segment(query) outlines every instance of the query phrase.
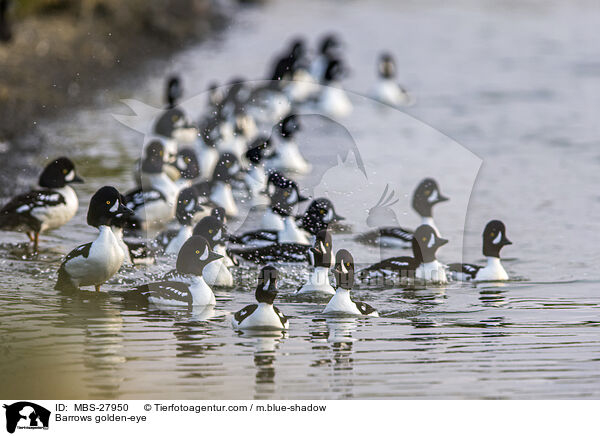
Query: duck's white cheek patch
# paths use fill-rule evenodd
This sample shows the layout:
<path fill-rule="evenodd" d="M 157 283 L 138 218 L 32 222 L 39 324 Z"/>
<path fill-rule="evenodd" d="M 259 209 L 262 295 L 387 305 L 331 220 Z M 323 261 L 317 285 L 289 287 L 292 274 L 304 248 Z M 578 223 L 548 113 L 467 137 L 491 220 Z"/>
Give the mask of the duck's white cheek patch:
<path fill-rule="evenodd" d="M 190 201 L 186 207 L 185 208 L 186 211 L 190 212 L 195 207 L 195 203 L 194 201 Z"/>
<path fill-rule="evenodd" d="M 345 266 L 343 262 L 341 265 L 342 272 L 345 274 L 349 273 L 348 272 L 348 271 Z"/>
<path fill-rule="evenodd" d="M 501 242 L 502 236 L 502 232 L 499 232 L 495 239 L 493 240 L 493 244 L 499 244 L 500 240 Z"/>
<path fill-rule="evenodd" d="M 271 280 L 270 277 L 265 284 L 265 287 L 264 285 L 263 290 L 265 290 L 265 291 L 269 289 Z"/>
<path fill-rule="evenodd" d="M 327 222 L 331 221 L 331 220 L 333 216 L 333 211 L 331 210 L 329 210 L 326 215 L 325 218 L 325 219 Z"/>
<path fill-rule="evenodd" d="M 205 249 L 204 253 L 200 256 L 200 260 L 204 261 L 205 260 L 208 258 L 208 247 L 205 247 Z"/>
<path fill-rule="evenodd" d="M 435 236 L 436 235 L 432 234 L 429 241 L 427 246 L 429 247 L 427 248 L 432 248 L 434 246 L 435 242 Z"/>
<path fill-rule="evenodd" d="M 116 212 L 119 206 L 119 202 L 120 201 L 116 200 L 112 207 L 108 210 L 112 213 Z"/>
<path fill-rule="evenodd" d="M 320 240 L 319 244 L 321 252 L 324 253 L 326 252 L 325 248 L 322 242 Z"/>
<path fill-rule="evenodd" d="M 434 202 L 438 200 L 438 191 L 436 190 L 434 190 L 428 198 L 428 202 Z"/>
<path fill-rule="evenodd" d="M 184 159 L 181 157 L 180 156 L 177 160 L 177 166 L 180 168 L 187 168 L 187 166 Z"/>
<path fill-rule="evenodd" d="M 219 240 L 221 237 L 221 230 L 219 229 L 214 239 L 217 240 Z"/>
<path fill-rule="evenodd" d="M 69 182 L 73 180 L 75 176 L 75 174 L 73 170 L 71 170 L 65 177 L 65 181 Z"/>
<path fill-rule="evenodd" d="M 288 203 L 291 203 L 289 204 L 296 202 L 298 198 L 296 191 L 292 191 L 288 199 Z"/>

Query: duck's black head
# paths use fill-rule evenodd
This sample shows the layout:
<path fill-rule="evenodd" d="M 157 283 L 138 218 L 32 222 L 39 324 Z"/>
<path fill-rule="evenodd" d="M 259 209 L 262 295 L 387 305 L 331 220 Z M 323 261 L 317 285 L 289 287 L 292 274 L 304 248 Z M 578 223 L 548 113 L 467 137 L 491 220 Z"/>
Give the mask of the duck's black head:
<path fill-rule="evenodd" d="M 303 38 L 297 37 L 291 42 L 290 47 L 290 56 L 293 60 L 297 60 L 303 58 L 306 54 L 306 46 L 305 42 Z"/>
<path fill-rule="evenodd" d="M 278 292 L 277 286 L 278 274 L 278 270 L 274 267 L 270 265 L 267 265 L 259 271 L 258 281 L 255 295 L 257 302 L 262 303 L 273 304 Z"/>
<path fill-rule="evenodd" d="M 383 53 L 379 59 L 378 66 L 378 70 L 380 77 L 388 79 L 393 79 L 396 75 L 396 65 L 394 60 L 390 53 Z"/>
<path fill-rule="evenodd" d="M 293 207 L 299 203 L 308 199 L 301 195 L 298 186 L 295 182 L 291 181 L 285 188 L 275 188 L 271 196 L 270 197 L 272 209 L 279 208 L 291 214 Z"/>
<path fill-rule="evenodd" d="M 331 268 L 334 262 L 333 254 L 332 249 L 332 238 L 330 233 L 326 230 L 321 230 L 316 236 L 315 242 L 311 250 L 314 260 L 314 267 L 322 267 Z"/>
<path fill-rule="evenodd" d="M 343 216 L 338 215 L 335 211 L 333 203 L 327 198 L 321 197 L 313 200 L 307 209 L 305 215 L 313 216 L 317 218 L 326 224 L 328 224 L 332 222 L 341 221 L 345 219 Z"/>
<path fill-rule="evenodd" d="M 258 136 L 250 145 L 245 155 L 249 162 L 253 164 L 259 164 L 263 159 L 265 155 L 265 151 L 270 147 L 270 138 L 263 136 Z"/>
<path fill-rule="evenodd" d="M 165 156 L 165 149 L 163 144 L 159 140 L 155 140 L 148 143 L 146 147 L 141 169 L 143 173 L 156 174 L 162 172 L 164 163 Z"/>
<path fill-rule="evenodd" d="M 185 114 L 182 110 L 177 107 L 171 107 L 162 113 L 155 124 L 154 131 L 156 134 L 167 137 L 171 137 L 174 130 L 180 128 L 184 127 L 188 125 Z"/>
<path fill-rule="evenodd" d="M 432 217 L 432 207 L 437 204 L 449 200 L 449 199 L 441 194 L 437 182 L 431 178 L 427 178 L 422 180 L 414 191 L 412 203 L 413 208 L 423 217 Z"/>
<path fill-rule="evenodd" d="M 334 275 L 336 282 L 336 287 L 349 290 L 353 289 L 354 283 L 354 269 L 355 269 L 353 257 L 349 251 L 341 248 L 336 254 L 334 270 Z"/>
<path fill-rule="evenodd" d="M 427 224 L 423 224 L 416 229 L 412 241 L 414 257 L 419 261 L 427 263 L 436 260 L 436 253 L 439 248 L 447 243 L 449 240 L 439 237 L 433 228 Z"/>
<path fill-rule="evenodd" d="M 295 114 L 291 114 L 282 120 L 280 124 L 280 136 L 287 138 L 292 138 L 299 129 L 300 131 L 301 125 L 298 118 Z"/>
<path fill-rule="evenodd" d="M 177 104 L 178 100 L 182 97 L 183 91 L 180 78 L 176 75 L 168 78 L 166 88 L 166 101 L 169 108 L 174 108 Z"/>
<path fill-rule="evenodd" d="M 192 186 L 181 190 L 178 195 L 176 210 L 176 218 L 181 225 L 192 225 L 192 220 L 195 214 L 204 210 L 197 198 L 196 191 Z"/>
<path fill-rule="evenodd" d="M 99 189 L 91 198 L 87 215 L 87 222 L 89 226 L 98 227 L 103 225 L 110 226 L 115 219 L 120 220 L 129 216 L 133 215 L 133 211 L 125 206 L 122 200 L 123 198 L 116 188 L 108 186 L 106 186 Z"/>
<path fill-rule="evenodd" d="M 338 81 L 342 79 L 346 72 L 343 62 L 339 59 L 331 59 L 328 63 L 324 76 L 324 79 L 326 83 L 334 82 Z"/>
<path fill-rule="evenodd" d="M 228 183 L 231 179 L 237 176 L 240 170 L 240 165 L 235 155 L 231 153 L 226 153 L 221 154 L 219 159 L 215 167 L 213 174 L 212 181 L 220 181 Z"/>
<path fill-rule="evenodd" d="M 65 157 L 59 157 L 48 164 L 42 172 L 39 179 L 39 185 L 44 188 L 53 189 L 61 188 L 71 183 L 83 183 L 83 179 L 77 175 L 73 162 L 69 159 Z"/>
<path fill-rule="evenodd" d="M 200 175 L 200 171 L 199 162 L 197 156 L 195 152 L 192 148 L 183 148 L 179 150 L 176 160 L 176 167 L 180 172 L 182 179 L 192 180 L 196 178 Z"/>
<path fill-rule="evenodd" d="M 488 222 L 482 234 L 483 242 L 483 254 L 487 257 L 495 257 L 500 258 L 500 252 L 501 248 L 507 245 L 511 245 L 512 243 L 506 236 L 506 231 L 504 223 L 498 220 L 493 220 Z"/>
<path fill-rule="evenodd" d="M 224 243 L 228 236 L 225 230 L 223 223 L 213 216 L 208 216 L 201 219 L 194 228 L 193 233 L 195 235 L 203 236 L 209 243 L 212 249 L 215 245 L 224 244 Z"/>
<path fill-rule="evenodd" d="M 301 217 L 301 227 L 305 230 L 314 235 L 318 234 L 319 231 L 327 229 L 330 223 L 344 220 L 344 218 L 336 213 L 330 200 L 326 198 L 318 198 L 313 201 Z"/>
<path fill-rule="evenodd" d="M 201 276 L 205 266 L 214 261 L 223 257 L 211 250 L 208 242 L 201 236 L 194 235 L 187 240 L 180 249 L 177 259 L 176 268 L 178 273 L 183 274 L 189 274 Z"/>
<path fill-rule="evenodd" d="M 292 181 L 280 172 L 276 170 L 269 170 L 268 173 L 267 181 L 266 194 L 270 196 L 275 192 L 276 188 L 284 188 Z"/>

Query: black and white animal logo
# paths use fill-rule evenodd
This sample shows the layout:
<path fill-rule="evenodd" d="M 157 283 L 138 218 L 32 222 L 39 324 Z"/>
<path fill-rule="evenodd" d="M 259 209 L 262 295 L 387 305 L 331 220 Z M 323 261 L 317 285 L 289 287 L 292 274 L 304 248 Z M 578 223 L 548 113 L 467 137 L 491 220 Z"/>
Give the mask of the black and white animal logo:
<path fill-rule="evenodd" d="M 6 417 L 6 428 L 8 433 L 14 433 L 16 429 L 48 429 L 51 412 L 45 408 L 32 402 L 21 401 L 8 405 L 4 405 Z"/>

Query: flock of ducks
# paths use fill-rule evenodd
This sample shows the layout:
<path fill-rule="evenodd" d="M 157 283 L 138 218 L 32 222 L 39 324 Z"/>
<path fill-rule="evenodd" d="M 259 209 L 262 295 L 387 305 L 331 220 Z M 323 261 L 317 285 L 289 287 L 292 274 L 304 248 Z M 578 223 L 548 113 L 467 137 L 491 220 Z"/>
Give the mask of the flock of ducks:
<path fill-rule="evenodd" d="M 509 278 L 500 261 L 500 250 L 509 243 L 503 222 L 492 219 L 483 231 L 483 253 L 489 262 L 483 266 L 459 263 L 444 265 L 436 259 L 436 251 L 449 241 L 441 237 L 433 219 L 433 206 L 447 200 L 434 179 L 427 178 L 420 182 L 413 193 L 412 206 L 423 222 L 415 231 L 401 227 L 390 208 L 396 201 L 387 187 L 376 205 L 369 210 L 368 226 L 375 229 L 355 236 L 356 242 L 412 250 L 412 256 L 392 257 L 358 270 L 351 252 L 342 248 L 334 254 L 332 234 L 342 228 L 344 218 L 337 214 L 329 198 L 315 198 L 300 216 L 295 210 L 306 200 L 292 176 L 309 174 L 312 166 L 303 156 L 295 135 L 302 128 L 297 108 L 312 106 L 333 117 L 346 116 L 353 107 L 340 82 L 346 73 L 338 39 L 332 34 L 323 38 L 314 57 L 309 59 L 303 40 L 297 40 L 277 59 L 268 85 L 249 85 L 237 79 L 224 87 L 211 85 L 205 115 L 194 124 L 178 105 L 183 93 L 179 78 L 169 78 L 166 89 L 167 106 L 156 121 L 141 158 L 132 171 L 138 187 L 124 194 L 110 186 L 101 187 L 90 199 L 86 223 L 98 230 L 97 238 L 70 251 L 61 263 L 55 288 L 67 292 L 78 292 L 81 287 L 94 287 L 96 291 L 125 265 L 152 264 L 160 253 L 163 259 L 176 255 L 175 268 L 159 281 L 142 284 L 121 294 L 128 301 L 165 306 L 215 306 L 213 287 L 228 288 L 236 286 L 231 270 L 243 263 L 260 265 L 255 294 L 256 302 L 233 314 L 231 321 L 235 330 L 286 330 L 290 321 L 273 304 L 278 292 L 279 271 L 274 265 L 293 262 L 311 266 L 307 281 L 298 287 L 295 296 L 329 299 L 322 313 L 329 315 L 379 316 L 375 308 L 350 298 L 357 281 L 362 285 L 384 287 L 396 279 L 444 284 L 451 280 L 505 280 Z M 83 182 L 70 159 L 62 157 L 50 162 L 40 175 L 38 189 L 16 196 L 0 210 L 0 230 L 26 233 L 32 243 L 34 253 L 38 251 L 39 235 L 61 227 L 75 216 L 80 203 L 71 185 Z M 373 91 L 373 97 L 391 106 L 411 105 L 415 99 L 395 82 L 396 68 L 392 56 L 383 53 L 378 64 L 379 80 Z M 260 228 L 238 234 L 228 233 L 227 221 L 240 217 L 240 200 L 252 207 L 251 212 L 260 214 Z M 276 125 L 271 136 L 262 135 L 259 128 Z"/>

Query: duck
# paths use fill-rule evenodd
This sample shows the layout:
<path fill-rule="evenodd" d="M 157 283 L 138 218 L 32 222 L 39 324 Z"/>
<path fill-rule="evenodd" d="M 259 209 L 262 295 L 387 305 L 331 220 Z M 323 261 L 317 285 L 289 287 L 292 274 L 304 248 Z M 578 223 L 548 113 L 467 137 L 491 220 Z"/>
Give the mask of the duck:
<path fill-rule="evenodd" d="M 366 244 L 378 244 L 382 246 L 404 248 L 412 248 L 413 231 L 399 226 L 396 215 L 391 208 L 398 200 L 393 198 L 396 192 L 390 190 L 386 184 L 384 191 L 376 205 L 370 209 L 366 224 L 376 229 L 361 234 L 356 237 L 356 241 Z M 432 209 L 436 204 L 450 200 L 447 196 L 442 195 L 437 181 L 432 178 L 425 178 L 417 185 L 412 198 L 412 208 L 421 216 L 421 224 L 426 224 L 433 228 L 439 236 L 440 233 L 434 222 Z M 387 223 L 388 226 L 378 227 Z"/>
<path fill-rule="evenodd" d="M 500 250 L 505 246 L 513 243 L 507 238 L 505 224 L 499 220 L 492 220 L 487 223 L 482 234 L 483 244 L 483 254 L 487 259 L 487 264 L 483 266 L 471 264 L 459 263 L 452 263 L 448 265 L 451 278 L 455 280 L 468 281 L 507 281 L 509 277 L 501 263 L 500 258 Z"/>
<path fill-rule="evenodd" d="M 203 206 L 198 202 L 195 189 L 192 186 L 181 190 L 178 196 L 176 210 L 176 217 L 180 226 L 179 229 L 169 229 L 160 233 L 155 240 L 156 244 L 164 249 L 165 254 L 175 254 L 179 253 L 182 246 L 185 242 L 193 233 L 193 219 L 196 213 L 204 210 Z"/>
<path fill-rule="evenodd" d="M 122 203 L 122 197 L 118 190 L 110 186 L 103 186 L 91 197 L 87 215 L 87 224 L 97 228 L 99 233 L 96 239 L 92 242 L 81 245 L 70 252 L 64 259 L 58 271 L 58 279 L 54 289 L 67 291 L 76 290 L 83 286 L 94 286 L 96 291 L 119 270 L 123 263 L 125 254 L 113 232 L 110 227 L 113 219 L 134 213 Z"/>
<path fill-rule="evenodd" d="M 298 174 L 307 174 L 312 168 L 302 155 L 295 140 L 295 136 L 301 127 L 297 114 L 290 114 L 283 119 L 279 125 L 279 141 L 272 156 L 267 162 L 268 167 L 282 171 L 292 172 Z"/>
<path fill-rule="evenodd" d="M 396 77 L 396 64 L 391 54 L 387 53 L 383 53 L 378 60 L 378 69 L 379 79 L 371 94 L 373 98 L 385 104 L 396 107 L 410 105 L 414 103 L 414 98 L 401 86 L 395 81 Z"/>
<path fill-rule="evenodd" d="M 164 163 L 164 145 L 159 141 L 153 141 L 147 146 L 142 164 L 141 179 L 141 186 L 126 193 L 124 197 L 128 208 L 132 209 L 135 213 L 127 223 L 127 228 L 141 230 L 146 230 L 164 227 L 175 217 L 176 201 L 180 190 L 176 183 L 163 171 Z"/>
<path fill-rule="evenodd" d="M 204 279 L 203 272 L 207 265 L 222 257 L 210 250 L 208 242 L 200 236 L 191 236 L 182 246 L 177 257 L 176 269 L 165 276 L 162 281 L 145 284 L 128 291 L 123 296 L 125 300 L 147 302 L 160 305 L 173 306 L 215 306 L 216 302 L 214 294 L 211 288 Z"/>
<path fill-rule="evenodd" d="M 327 230 L 321 230 L 317 235 L 314 245 L 308 250 L 309 258 L 309 262 L 313 268 L 313 270 L 308 279 L 295 293 L 297 295 L 335 295 L 335 290 L 330 283 L 329 278 L 329 271 L 332 267 L 335 259 L 333 255 L 332 238 L 330 234 Z"/>
<path fill-rule="evenodd" d="M 194 228 L 193 235 L 203 236 L 209 244 L 209 249 L 220 255 L 220 259 L 207 265 L 203 274 L 206 281 L 210 286 L 231 287 L 234 285 L 233 277 L 228 267 L 234 264 L 226 250 L 225 243 L 227 236 L 223 223 L 213 216 L 207 216 L 200 221 Z"/>
<path fill-rule="evenodd" d="M 287 330 L 289 327 L 289 321 L 285 315 L 276 307 L 273 304 L 278 293 L 277 284 L 279 273 L 277 269 L 270 265 L 266 265 L 259 273 L 255 296 L 257 303 L 246 306 L 242 309 L 234 313 L 231 321 L 233 329 L 238 330 Z"/>
<path fill-rule="evenodd" d="M 150 149 L 150 146 L 154 143 L 158 143 L 162 146 L 163 152 L 162 157 L 164 165 L 163 164 L 162 171 L 174 182 L 181 178 L 181 173 L 176 164 L 178 153 L 178 144 L 172 139 L 154 135 L 150 135 L 147 139 L 143 148 L 144 152 L 144 156 L 141 158 L 136 160 L 133 170 L 133 179 L 137 186 L 146 185 L 151 183 L 151 178 L 149 179 L 147 173 L 142 179 L 142 166 L 144 161 L 144 157 Z"/>
<path fill-rule="evenodd" d="M 397 278 L 403 279 L 404 278 L 413 280 L 418 279 L 428 282 L 443 284 L 447 283 L 446 267 L 437 260 L 436 255 L 437 250 L 448 242 L 448 240 L 440 237 L 433 227 L 427 224 L 423 224 L 415 230 L 412 241 L 413 256 L 401 256 L 385 259 L 367 267 L 358 272 L 358 276 L 360 280 L 371 285 L 386 285 L 387 280 L 393 280 Z"/>
<path fill-rule="evenodd" d="M 39 243 L 39 234 L 59 228 L 71 220 L 77 212 L 79 205 L 77 194 L 70 185 L 74 183 L 83 183 L 83 179 L 79 177 L 72 161 L 66 157 L 59 157 L 48 164 L 41 173 L 38 183 L 41 189 L 36 189 L 12 198 L 0 211 L 0 230 L 6 231 L 23 232 L 27 235 L 33 245 L 33 252 L 37 254 Z"/>
<path fill-rule="evenodd" d="M 233 154 L 241 163 L 244 154 L 247 150 L 247 146 L 245 138 L 236 124 L 235 117 L 233 122 L 226 120 L 222 121 L 219 127 L 219 138 L 215 143 L 216 149 L 221 153 L 227 152 Z"/>
<path fill-rule="evenodd" d="M 335 259 L 334 274 L 336 285 L 335 293 L 323 310 L 323 314 L 331 316 L 344 316 L 348 315 L 378 317 L 379 315 L 377 310 L 368 304 L 361 302 L 356 302 L 351 299 L 350 293 L 354 286 L 355 280 L 354 275 L 355 269 L 353 256 L 348 250 L 342 249 L 336 253 Z"/>
<path fill-rule="evenodd" d="M 310 244 L 308 235 L 296 227 L 295 220 L 291 215 L 291 208 L 288 206 L 274 206 L 274 209 L 285 217 L 285 225 L 284 230 L 275 233 L 266 231 L 249 232 L 238 237 L 229 236 L 233 243 L 248 245 L 251 241 L 255 244 L 262 244 L 252 247 L 230 248 L 229 253 L 234 257 L 258 264 L 263 264 L 273 262 L 283 262 L 302 263 L 308 260 Z"/>
<path fill-rule="evenodd" d="M 335 34 L 326 34 L 321 40 L 317 51 L 318 55 L 313 61 L 310 66 L 310 72 L 315 81 L 321 83 L 324 81 L 325 76 L 325 72 L 330 61 L 335 58 L 339 58 L 339 51 L 341 46 L 341 42 Z"/>
<path fill-rule="evenodd" d="M 224 208 L 227 216 L 232 217 L 238 216 L 239 210 L 234 199 L 232 191 L 231 182 L 234 178 L 240 177 L 240 165 L 237 158 L 232 153 L 222 153 L 214 170 L 210 186 L 210 200 L 216 205 Z"/>
<path fill-rule="evenodd" d="M 293 243 L 305 245 L 310 244 L 310 237 L 307 232 L 299 228 L 296 222 L 296 217 L 292 215 L 292 210 L 294 206 L 298 204 L 298 192 L 297 185 L 294 183 L 285 188 L 277 188 L 271 198 L 271 211 L 280 216 L 284 227 L 281 230 L 275 231 L 264 229 L 254 231 L 246 232 L 239 236 L 232 236 L 231 241 L 238 244 L 244 244 L 263 245 L 269 243 Z"/>
<path fill-rule="evenodd" d="M 160 115 L 157 120 L 154 127 L 154 133 L 160 137 L 173 139 L 177 145 L 192 145 L 196 142 L 198 135 L 198 129 L 190 122 L 182 108 L 178 106 L 180 100 L 183 95 L 183 89 L 182 82 L 179 76 L 174 75 L 168 78 L 166 83 L 165 94 L 166 108 Z"/>
<path fill-rule="evenodd" d="M 253 141 L 245 155 L 245 157 L 248 162 L 248 168 L 244 175 L 243 179 L 248 191 L 251 201 L 251 206 L 262 206 L 268 204 L 270 199 L 266 196 L 267 182 L 268 178 L 265 169 L 264 161 L 265 153 L 270 147 L 270 138 L 263 136 L 259 136 Z"/>
<path fill-rule="evenodd" d="M 179 149 L 175 163 L 175 167 L 178 171 L 180 176 L 175 182 L 180 189 L 192 186 L 194 180 L 198 178 L 200 174 L 200 165 L 196 153 L 192 147 L 185 147 L 180 149 Z"/>
<path fill-rule="evenodd" d="M 345 91 L 341 85 L 341 79 L 347 73 L 341 59 L 334 59 L 329 60 L 325 73 L 323 83 L 324 87 L 319 98 L 318 105 L 318 109 L 327 116 L 335 118 L 343 118 L 348 116 L 353 110 L 353 106 Z"/>
<path fill-rule="evenodd" d="M 290 192 L 288 201 L 295 201 L 298 203 L 306 202 L 308 198 L 302 195 L 296 182 L 285 176 L 281 172 L 274 170 L 270 170 L 268 173 L 266 193 L 269 197 L 269 202 L 276 205 L 277 201 L 273 201 L 273 198 L 278 191 L 291 188 L 295 192 Z M 265 211 L 261 219 L 261 229 L 269 231 L 279 231 L 284 229 L 284 223 L 281 215 L 274 211 L 272 207 L 268 207 Z"/>
<path fill-rule="evenodd" d="M 334 224 L 346 219 L 342 216 L 337 214 L 333 204 L 330 200 L 324 197 L 321 197 L 313 200 L 303 214 L 296 217 L 296 222 L 299 228 L 300 228 L 312 235 L 316 235 L 321 231 L 333 227 Z"/>

